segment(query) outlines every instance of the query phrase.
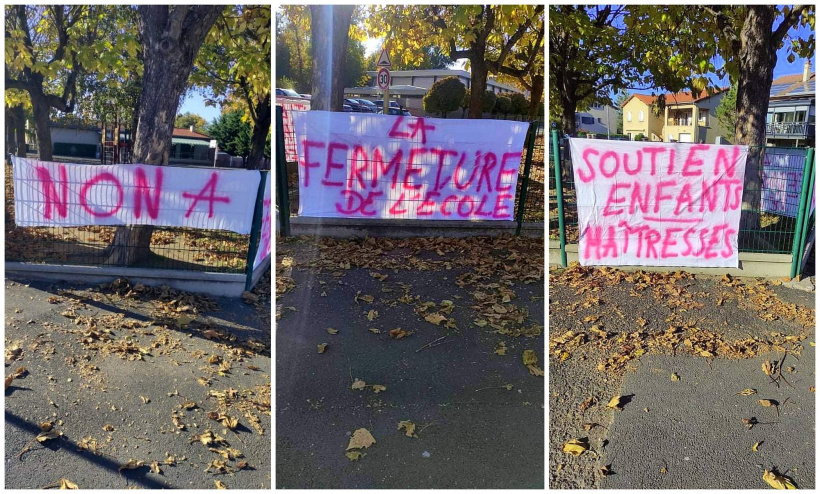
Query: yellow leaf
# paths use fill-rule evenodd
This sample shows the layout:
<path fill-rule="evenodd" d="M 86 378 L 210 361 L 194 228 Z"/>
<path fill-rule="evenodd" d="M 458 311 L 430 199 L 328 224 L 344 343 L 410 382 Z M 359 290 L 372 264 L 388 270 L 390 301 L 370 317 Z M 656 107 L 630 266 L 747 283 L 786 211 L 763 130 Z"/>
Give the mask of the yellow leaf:
<path fill-rule="evenodd" d="M 367 330 L 374 334 L 380 334 L 380 330 L 377 328 L 370 328 Z"/>
<path fill-rule="evenodd" d="M 324 343 L 322 344 L 317 344 L 318 352 L 320 354 L 324 353 L 328 344 Z"/>
<path fill-rule="evenodd" d="M 367 319 L 372 322 L 373 320 L 379 316 L 379 312 L 372 309 L 368 312 L 367 317 Z"/>
<path fill-rule="evenodd" d="M 474 324 L 479 327 L 484 327 L 488 325 L 488 321 L 484 320 L 473 320 Z"/>
<path fill-rule="evenodd" d="M 78 485 L 64 478 L 60 478 L 60 485 L 59 489 L 66 489 L 64 490 L 72 489 L 74 490 L 79 489 Z"/>
<path fill-rule="evenodd" d="M 398 430 L 405 429 L 405 435 L 408 437 L 417 437 L 415 433 L 414 434 L 415 428 L 415 424 L 408 420 L 398 422 Z"/>
<path fill-rule="evenodd" d="M 375 394 L 378 394 L 379 392 L 386 391 L 386 386 L 380 385 L 372 385 L 373 390 Z"/>
<path fill-rule="evenodd" d="M 772 487 L 776 489 L 784 490 L 789 489 L 797 489 L 797 488 L 791 479 L 788 478 L 779 474 L 775 471 L 771 471 L 765 470 L 762 478 Z"/>
<path fill-rule="evenodd" d="M 363 390 L 366 386 L 366 382 L 361 380 L 354 380 L 353 384 L 351 385 L 351 389 L 356 390 Z"/>
<path fill-rule="evenodd" d="M 151 400 L 148 398 L 144 396 L 140 396 L 140 397 L 144 404 L 146 404 L 150 402 Z"/>
<path fill-rule="evenodd" d="M 757 401 L 763 406 L 766 407 L 771 407 L 775 406 L 774 402 L 770 400 L 762 399 Z"/>
<path fill-rule="evenodd" d="M 538 361 L 537 355 L 536 355 L 535 351 L 531 350 L 525 350 L 522 355 L 522 361 L 525 366 L 533 365 L 537 365 Z"/>
<path fill-rule="evenodd" d="M 144 462 L 139 460 L 129 459 L 129 461 L 125 464 L 121 465 L 118 470 L 120 471 L 125 470 L 130 470 L 142 467 L 144 464 Z"/>
<path fill-rule="evenodd" d="M 606 408 L 613 409 L 620 411 L 624 409 L 621 405 L 622 396 L 614 396 L 609 402 L 606 407 Z"/>
<path fill-rule="evenodd" d="M 740 392 L 736 393 L 736 395 L 748 396 L 753 395 L 757 393 L 756 389 L 750 388 L 748 388 Z"/>
<path fill-rule="evenodd" d="M 366 456 L 366 453 L 363 453 L 357 450 L 352 450 L 354 451 L 350 451 L 346 452 L 346 456 L 348 457 L 350 461 L 356 461 L 360 459 L 362 457 Z"/>
<path fill-rule="evenodd" d="M 442 322 L 447 320 L 447 318 L 442 315 L 438 313 L 434 313 L 432 314 L 428 314 L 425 318 L 426 321 L 432 324 L 438 325 Z"/>
<path fill-rule="evenodd" d="M 159 466 L 159 462 L 157 461 L 153 461 L 150 466 L 150 469 L 153 473 L 158 474 L 162 474 L 162 471 Z"/>
<path fill-rule="evenodd" d="M 334 335 L 338 333 L 339 331 L 333 328 L 327 328 L 327 332 L 332 335 Z"/>
<path fill-rule="evenodd" d="M 376 440 L 368 430 L 364 428 L 360 428 L 355 431 L 349 442 L 349 444 L 346 450 L 366 448 L 376 443 Z"/>
<path fill-rule="evenodd" d="M 410 336 L 410 335 L 414 333 L 412 332 L 405 331 L 400 328 L 395 328 L 397 329 L 390 330 L 389 333 L 392 338 L 399 339 Z"/>
<path fill-rule="evenodd" d="M 751 448 L 753 452 L 757 452 L 758 451 L 758 447 L 762 444 L 762 441 L 758 442 L 756 442 Z"/>
<path fill-rule="evenodd" d="M 681 379 L 680 378 L 676 373 L 672 373 L 671 376 L 671 381 L 676 382 L 677 382 Z"/>
<path fill-rule="evenodd" d="M 581 438 L 579 439 L 572 439 L 565 443 L 562 448 L 563 452 L 568 453 L 574 456 L 579 456 L 589 449 L 589 444 L 587 438 Z"/>
<path fill-rule="evenodd" d="M 500 340 L 494 352 L 496 354 L 502 356 L 506 355 L 506 350 L 507 350 L 505 342 L 501 341 Z"/>
<path fill-rule="evenodd" d="M 228 489 L 228 487 L 222 482 L 218 480 L 214 480 L 216 488 L 219 489 Z"/>
<path fill-rule="evenodd" d="M 772 375 L 774 371 L 774 367 L 771 361 L 767 360 L 761 364 L 762 371 L 768 376 Z"/>

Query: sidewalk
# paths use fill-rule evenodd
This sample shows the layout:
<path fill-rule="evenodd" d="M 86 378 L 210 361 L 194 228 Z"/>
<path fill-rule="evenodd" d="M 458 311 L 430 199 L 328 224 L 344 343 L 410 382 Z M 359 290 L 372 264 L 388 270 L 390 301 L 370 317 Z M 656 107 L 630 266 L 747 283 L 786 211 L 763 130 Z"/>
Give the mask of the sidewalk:
<path fill-rule="evenodd" d="M 235 299 L 219 299 L 116 282 L 103 288 L 6 281 L 6 378 L 23 366 L 26 370 L 6 388 L 5 468 L 6 488 L 37 489 L 65 478 L 82 488 L 121 489 L 128 487 L 214 489 L 218 480 L 230 488 L 270 488 L 270 341 L 269 306 L 260 288 L 256 307 Z M 63 435 L 41 443 L 34 439 L 45 427 Z M 225 440 L 207 445 L 197 437 L 209 431 Z M 227 418 L 239 420 L 231 431 L 226 426 Z"/>
<path fill-rule="evenodd" d="M 538 238 L 498 242 L 492 239 L 434 239 L 345 241 L 323 240 L 318 248 L 315 241 L 302 238 L 277 245 L 277 488 L 543 488 L 544 378 L 531 375 L 521 361 L 524 350 L 534 349 L 543 365 L 543 266 L 543 249 Z M 493 304 L 513 317 L 503 325 L 508 334 L 523 330 L 532 336 L 493 333 L 492 327 L 474 325 Z M 377 440 L 354 462 L 345 455 L 352 432 L 363 427 Z M 408 437 L 397 425 L 406 419 L 416 425 L 415 437 Z M 480 292 L 498 302 L 480 307 L 474 295 Z M 387 388 L 377 393 L 372 387 L 351 389 L 355 380 Z M 397 327 L 413 334 L 397 339 L 389 334 Z M 501 340 L 506 346 L 505 355 L 495 354 Z M 327 343 L 324 353 L 318 353 L 317 345 Z M 516 282 L 525 274 L 529 283 Z"/>
<path fill-rule="evenodd" d="M 683 273 L 627 273 L 613 269 L 589 269 L 576 266 L 550 272 L 550 487 L 563 488 L 768 488 L 761 478 L 765 469 L 787 472 L 801 489 L 815 486 L 813 433 L 814 415 L 814 294 L 784 287 L 780 280 L 767 281 L 690 275 Z M 782 372 L 785 380 L 773 385 L 760 367 L 767 360 L 780 361 L 788 349 Z M 577 457 L 562 451 L 564 443 L 575 438 L 588 438 L 590 449 Z M 612 397 L 625 396 L 623 411 L 606 408 Z M 747 431 L 742 419 L 756 417 L 760 424 Z M 760 406 L 758 399 L 776 400 L 778 408 Z M 735 394 L 747 388 L 757 389 L 757 395 L 745 396 Z M 764 441 L 757 453 L 750 450 L 756 441 Z M 612 473 L 606 477 L 599 469 L 608 465 Z"/>

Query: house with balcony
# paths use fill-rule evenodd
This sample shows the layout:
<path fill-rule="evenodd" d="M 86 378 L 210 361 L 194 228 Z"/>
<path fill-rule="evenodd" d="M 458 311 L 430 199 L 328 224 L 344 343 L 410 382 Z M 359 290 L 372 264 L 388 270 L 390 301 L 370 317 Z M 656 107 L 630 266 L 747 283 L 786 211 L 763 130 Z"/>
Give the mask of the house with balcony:
<path fill-rule="evenodd" d="M 810 62 L 806 61 L 803 73 L 779 77 L 774 80 L 771 87 L 766 124 L 766 142 L 768 146 L 801 147 L 813 147 L 815 143 L 815 73 L 810 72 Z"/>
<path fill-rule="evenodd" d="M 705 90 L 698 94 L 687 91 L 666 94 L 662 113 L 658 111 L 658 96 L 634 94 L 623 104 L 623 131 L 633 140 L 641 134 L 649 141 L 678 142 L 693 142 L 714 143 L 721 134 L 721 130 L 716 113 L 716 108 L 728 89 L 723 88 L 713 91 Z"/>

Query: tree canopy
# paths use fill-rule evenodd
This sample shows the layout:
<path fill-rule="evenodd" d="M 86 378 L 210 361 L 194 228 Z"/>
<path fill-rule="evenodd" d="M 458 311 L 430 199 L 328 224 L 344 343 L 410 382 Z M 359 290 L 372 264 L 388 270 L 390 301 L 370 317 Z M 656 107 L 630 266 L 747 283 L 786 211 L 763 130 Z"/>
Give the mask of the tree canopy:
<path fill-rule="evenodd" d="M 458 109 L 464 99 L 467 90 L 465 85 L 456 77 L 446 77 L 435 82 L 428 90 L 423 99 L 423 105 L 426 112 L 433 113 L 439 113 L 444 117 L 447 113 Z"/>
<path fill-rule="evenodd" d="M 187 112 L 183 114 L 177 115 L 175 121 L 174 126 L 177 128 L 187 128 L 194 127 L 194 131 L 200 133 L 204 132 L 208 122 L 200 115 Z"/>

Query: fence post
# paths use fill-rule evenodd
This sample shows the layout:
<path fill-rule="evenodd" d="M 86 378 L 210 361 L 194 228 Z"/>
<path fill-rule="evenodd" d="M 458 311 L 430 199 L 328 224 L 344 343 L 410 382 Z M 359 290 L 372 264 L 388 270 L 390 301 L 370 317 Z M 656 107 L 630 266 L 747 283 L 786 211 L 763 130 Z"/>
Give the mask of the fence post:
<path fill-rule="evenodd" d="M 561 160 L 559 142 L 559 135 L 557 130 L 552 130 L 553 158 L 556 192 L 558 211 L 559 233 L 561 261 L 562 267 L 567 267 L 566 240 L 566 236 L 564 215 L 563 188 L 561 173 Z"/>
<path fill-rule="evenodd" d="M 790 274 L 790 279 L 796 276 L 799 263 L 799 248 L 801 244 L 801 238 L 803 235 L 804 218 L 807 214 L 808 202 L 811 199 L 807 199 L 809 186 L 811 171 L 813 169 L 814 149 L 810 147 L 807 151 L 806 161 L 804 166 L 799 206 L 795 228 L 792 251 L 792 264 Z"/>
<path fill-rule="evenodd" d="M 249 291 L 251 287 L 254 269 L 253 265 L 255 260 L 259 244 L 261 233 L 263 214 L 265 189 L 268 176 L 268 172 L 264 171 L 260 171 L 260 181 L 257 193 L 254 210 L 251 231 L 249 241 L 246 265 L 246 278 L 245 291 Z"/>
<path fill-rule="evenodd" d="M 810 147 L 807 152 L 807 165 L 810 177 L 809 186 L 806 195 L 804 220 L 801 228 L 800 243 L 798 250 L 799 255 L 797 271 L 802 265 L 805 248 L 809 230 L 808 227 L 810 221 L 811 213 L 810 209 L 813 196 L 815 181 L 815 168 L 814 149 Z"/>
<path fill-rule="evenodd" d="M 521 193 L 519 199 L 517 223 L 516 232 L 516 236 L 520 236 L 523 220 L 524 210 L 529 183 L 534 147 L 535 144 L 538 124 L 537 122 L 531 122 L 528 130 L 527 141 L 527 152 L 525 160 L 524 175 L 522 181 Z"/>
<path fill-rule="evenodd" d="M 287 165 L 285 151 L 284 129 L 283 122 L 283 107 L 276 105 L 276 112 L 276 200 L 280 225 L 280 234 L 285 237 L 290 236 L 290 210 L 288 192 L 288 182 Z"/>

